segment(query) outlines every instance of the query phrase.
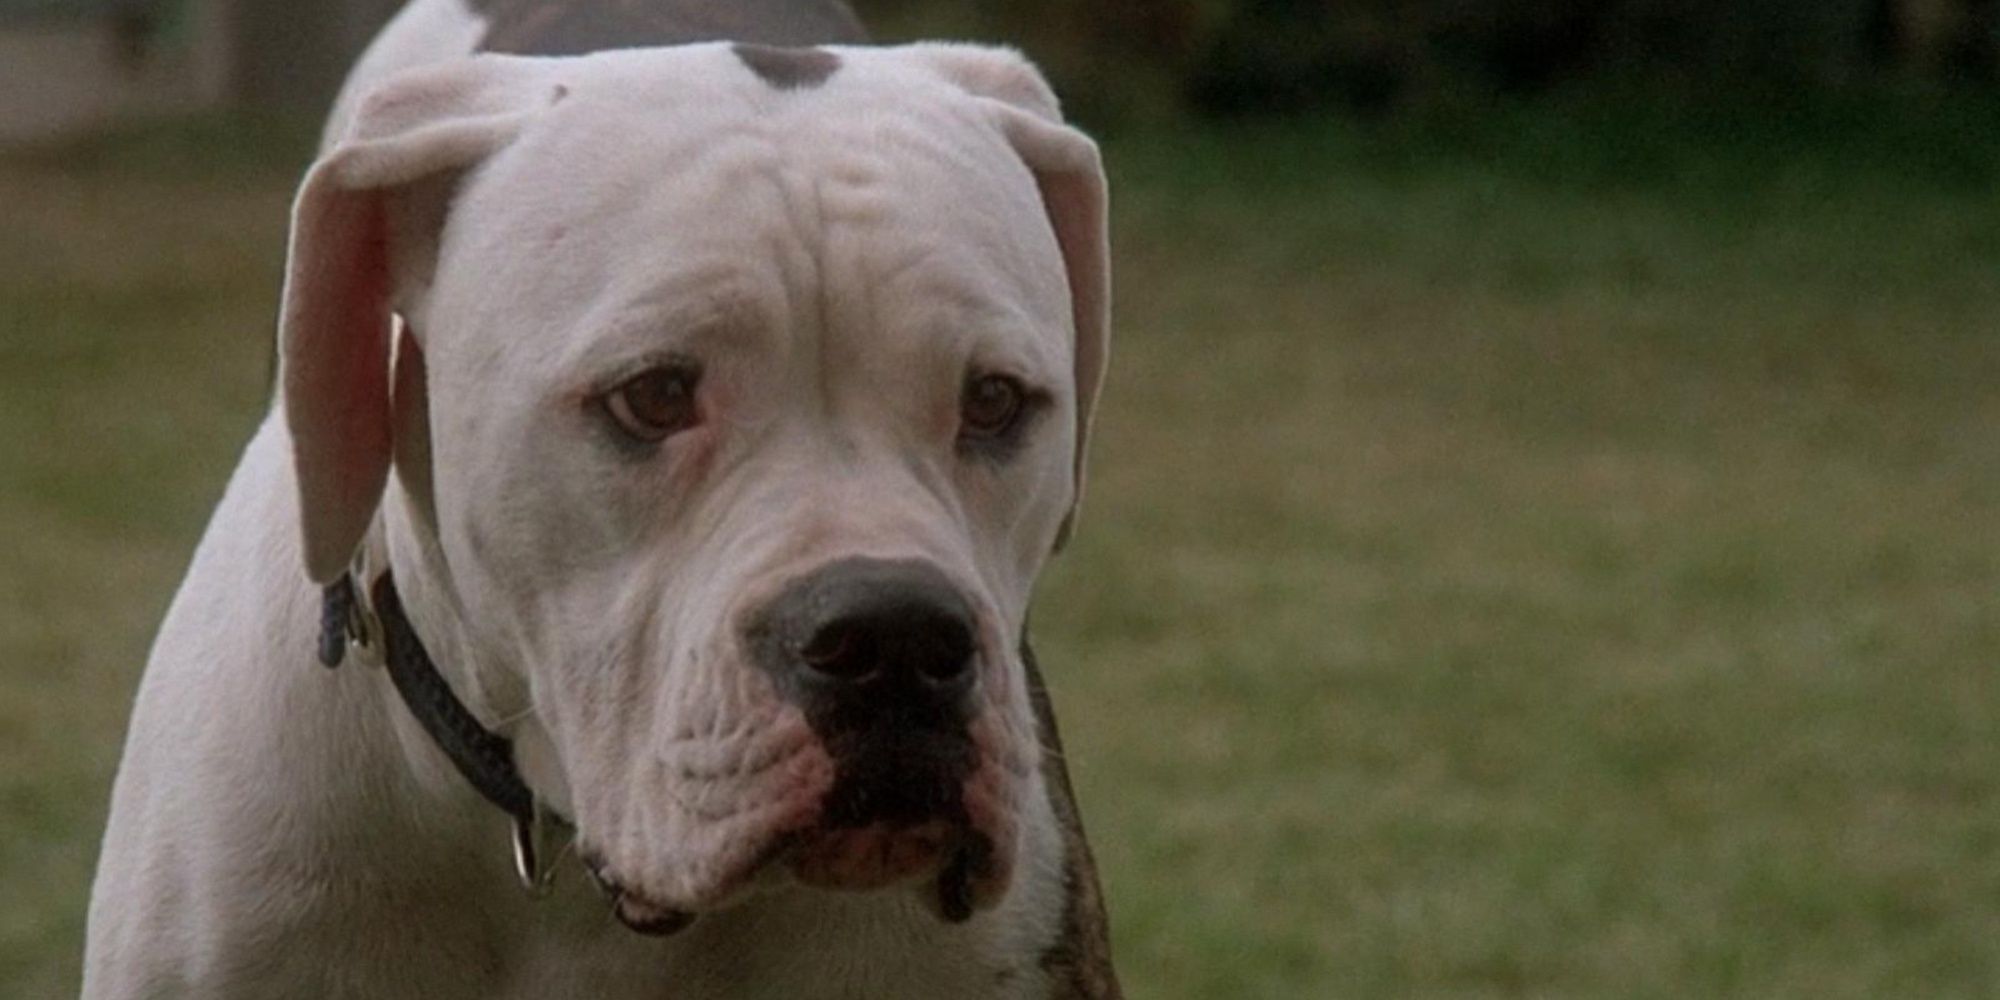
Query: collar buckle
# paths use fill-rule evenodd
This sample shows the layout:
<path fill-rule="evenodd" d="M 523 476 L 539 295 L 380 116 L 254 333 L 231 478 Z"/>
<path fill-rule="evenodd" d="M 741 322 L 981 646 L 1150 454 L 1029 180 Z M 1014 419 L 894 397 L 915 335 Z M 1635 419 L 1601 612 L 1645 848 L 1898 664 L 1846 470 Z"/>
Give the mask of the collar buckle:
<path fill-rule="evenodd" d="M 318 659 L 327 668 L 338 667 L 351 655 L 366 666 L 380 667 L 385 664 L 383 628 L 379 615 L 355 581 L 355 574 L 350 572 L 323 588 Z"/>
<path fill-rule="evenodd" d="M 358 662 L 370 667 L 382 667 L 385 663 L 383 636 L 383 627 L 379 616 L 365 596 L 358 594 L 351 606 L 345 628 L 348 650 Z"/>

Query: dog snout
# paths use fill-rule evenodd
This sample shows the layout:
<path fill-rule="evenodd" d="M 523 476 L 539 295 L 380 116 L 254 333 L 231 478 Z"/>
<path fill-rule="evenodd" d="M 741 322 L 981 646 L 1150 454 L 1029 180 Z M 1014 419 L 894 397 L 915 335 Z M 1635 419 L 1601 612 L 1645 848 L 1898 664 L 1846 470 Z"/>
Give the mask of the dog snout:
<path fill-rule="evenodd" d="M 780 690 L 814 715 L 832 711 L 851 724 L 867 724 L 870 717 L 898 717 L 904 720 L 962 715 L 977 681 L 978 646 L 975 615 L 965 597 L 938 568 L 928 562 L 849 558 L 823 566 L 790 583 L 754 617 L 745 632 L 746 643 L 759 665 L 771 673 Z"/>

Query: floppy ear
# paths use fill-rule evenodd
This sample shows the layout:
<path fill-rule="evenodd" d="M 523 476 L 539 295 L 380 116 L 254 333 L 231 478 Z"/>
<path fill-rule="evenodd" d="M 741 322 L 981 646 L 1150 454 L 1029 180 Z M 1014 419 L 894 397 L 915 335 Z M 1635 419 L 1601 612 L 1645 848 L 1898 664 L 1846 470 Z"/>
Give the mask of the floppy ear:
<path fill-rule="evenodd" d="M 279 329 L 280 384 L 299 490 L 305 569 L 313 581 L 325 584 L 341 576 L 370 524 L 387 481 L 392 455 L 391 351 L 393 278 L 401 255 L 428 250 L 395 245 L 411 234 L 396 227 L 397 199 L 416 184 L 470 168 L 511 140 L 530 116 L 562 96 L 562 89 L 542 82 L 543 71 L 531 60 L 485 56 L 394 77 L 366 97 L 343 138 L 310 169 L 295 202 Z"/>
<path fill-rule="evenodd" d="M 1110 333 L 1110 267 L 1108 233 L 1108 188 L 1097 146 L 1091 139 L 1063 121 L 1058 100 L 1039 72 L 1020 54 L 1010 49 L 965 45 L 929 44 L 912 47 L 947 79 L 973 95 L 995 101 L 1004 134 L 1033 173 L 1063 257 L 1071 301 L 1074 338 L 1076 415 L 1074 468 L 1075 496 L 1054 543 L 1059 552 L 1071 535 L 1083 491 L 1088 435 L 1108 356 Z"/>

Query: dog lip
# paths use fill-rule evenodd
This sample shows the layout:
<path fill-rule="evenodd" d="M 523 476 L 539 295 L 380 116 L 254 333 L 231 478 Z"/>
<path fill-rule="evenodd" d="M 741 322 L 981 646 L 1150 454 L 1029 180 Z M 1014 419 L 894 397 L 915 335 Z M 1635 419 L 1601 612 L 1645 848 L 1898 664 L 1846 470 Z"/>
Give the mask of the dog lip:
<path fill-rule="evenodd" d="M 648 936 L 667 937 L 685 929 L 695 921 L 697 915 L 693 912 L 656 903 L 627 889 L 608 873 L 601 859 L 593 854 L 584 858 L 585 869 L 591 880 L 606 897 L 614 917 L 631 930 Z"/>
<path fill-rule="evenodd" d="M 762 872 L 776 864 L 794 848 L 799 835 L 795 832 L 771 835 L 763 848 L 714 884 L 714 891 L 697 900 L 665 902 L 632 888 L 615 874 L 601 852 L 593 848 L 580 848 L 578 855 L 590 880 L 603 895 L 617 920 L 636 932 L 654 936 L 668 936 L 686 928 L 704 912 L 723 907 Z"/>
<path fill-rule="evenodd" d="M 685 929 L 695 921 L 696 914 L 669 908 L 654 908 L 649 903 L 635 903 L 634 897 L 620 897 L 613 907 L 614 916 L 628 928 L 643 935 L 659 937 L 671 936 Z"/>
<path fill-rule="evenodd" d="M 972 866 L 972 850 L 961 848 L 937 875 L 929 899 L 935 903 L 935 913 L 943 922 L 959 925 L 969 920 L 973 912 Z"/>
<path fill-rule="evenodd" d="M 959 821 L 941 817 L 914 824 L 879 822 L 856 826 L 821 827 L 805 834 L 784 857 L 785 866 L 798 882 L 816 888 L 843 891 L 870 891 L 915 881 L 928 882 L 960 852 L 970 834 Z"/>

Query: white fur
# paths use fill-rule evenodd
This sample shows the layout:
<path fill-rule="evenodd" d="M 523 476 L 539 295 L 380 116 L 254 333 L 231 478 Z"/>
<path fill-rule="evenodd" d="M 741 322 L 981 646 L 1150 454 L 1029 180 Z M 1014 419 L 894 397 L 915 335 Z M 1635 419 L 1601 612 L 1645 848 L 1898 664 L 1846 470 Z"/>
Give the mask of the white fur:
<path fill-rule="evenodd" d="M 1014 653 L 1031 589 L 1078 491 L 1082 437 L 1104 358 L 1103 181 L 1088 141 L 1060 124 L 1040 78 L 1013 54 L 972 48 L 837 49 L 844 65 L 820 88 L 775 91 L 720 45 L 554 59 L 424 59 L 464 53 L 478 34 L 459 0 L 418 0 L 365 58 L 300 198 L 285 305 L 282 395 L 247 449 L 158 636 L 139 695 L 91 902 L 86 998 L 336 996 L 384 998 L 997 998 L 1047 995 L 1038 958 L 1061 930 L 1063 845 L 1042 781 L 1021 666 Z M 847 895 L 804 889 L 768 873 L 748 886 L 729 880 L 730 858 L 816 772 L 803 725 L 734 646 L 740 616 L 801 571 L 852 554 L 933 561 L 973 597 L 981 622 L 983 722 L 999 798 L 1019 832 L 1016 868 L 1002 895 L 965 925 L 945 925 L 917 905 L 916 888 Z M 528 900 L 510 878 L 504 817 L 467 787 L 413 723 L 378 669 L 314 665 L 318 587 L 362 543 L 388 553 L 414 624 L 473 711 L 516 737 L 529 781 L 569 814 L 622 878 L 704 915 L 673 939 L 643 939 L 614 922 L 572 862 L 551 899 Z M 664 350 L 701 353 L 712 419 L 641 460 L 618 455 L 582 398 L 614 374 Z M 1023 452 L 1003 468 L 964 459 L 951 448 L 957 390 L 969 365 L 1018 371 L 1050 389 L 1055 405 Z M 390 372 L 391 311 L 408 321 L 406 355 Z"/>

